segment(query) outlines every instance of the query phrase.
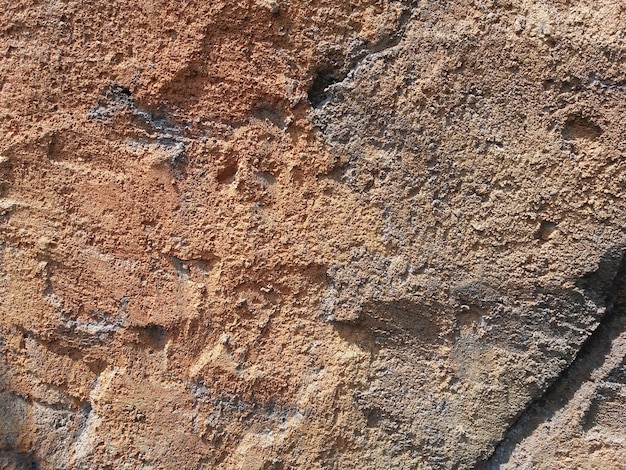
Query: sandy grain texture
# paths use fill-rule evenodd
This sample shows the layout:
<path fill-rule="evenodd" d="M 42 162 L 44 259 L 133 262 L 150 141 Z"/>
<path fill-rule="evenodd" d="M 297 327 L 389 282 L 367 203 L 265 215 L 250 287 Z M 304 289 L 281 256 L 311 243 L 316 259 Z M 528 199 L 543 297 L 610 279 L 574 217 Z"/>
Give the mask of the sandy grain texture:
<path fill-rule="evenodd" d="M 0 467 L 11 469 L 320 469 L 619 468 L 623 464 L 624 380 L 623 300 L 626 192 L 626 6 L 617 1 L 301 1 L 280 0 L 111 2 L 1 2 L 0 30 Z M 568 400 L 554 399 L 562 388 Z"/>

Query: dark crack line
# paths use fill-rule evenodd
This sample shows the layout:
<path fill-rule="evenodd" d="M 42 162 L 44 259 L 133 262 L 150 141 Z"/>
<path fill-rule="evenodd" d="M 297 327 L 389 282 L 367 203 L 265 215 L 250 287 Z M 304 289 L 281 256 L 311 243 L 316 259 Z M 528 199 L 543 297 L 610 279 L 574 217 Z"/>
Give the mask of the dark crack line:
<path fill-rule="evenodd" d="M 567 406 L 581 386 L 590 379 L 592 373 L 602 365 L 611 350 L 612 342 L 626 329 L 626 298 L 624 298 L 626 283 L 626 252 L 622 251 L 619 267 L 606 297 L 606 310 L 597 327 L 584 342 L 574 360 L 555 380 L 542 395 L 530 403 L 506 431 L 503 438 L 495 448 L 492 454 L 475 466 L 475 470 L 486 470 L 497 469 L 508 462 L 519 444 L 534 433 L 541 425 L 552 418 L 560 410 Z"/>
<path fill-rule="evenodd" d="M 313 108 L 322 108 L 331 98 L 329 88 L 334 85 L 344 82 L 365 60 L 373 56 L 381 53 L 398 45 L 405 36 L 410 21 L 413 16 L 413 12 L 418 5 L 418 1 L 412 0 L 405 5 L 398 21 L 398 25 L 394 32 L 384 37 L 369 47 L 365 47 L 358 52 L 345 64 L 339 69 L 344 71 L 337 75 L 337 69 L 323 73 L 318 73 L 309 90 L 308 94 L 308 98 Z"/>

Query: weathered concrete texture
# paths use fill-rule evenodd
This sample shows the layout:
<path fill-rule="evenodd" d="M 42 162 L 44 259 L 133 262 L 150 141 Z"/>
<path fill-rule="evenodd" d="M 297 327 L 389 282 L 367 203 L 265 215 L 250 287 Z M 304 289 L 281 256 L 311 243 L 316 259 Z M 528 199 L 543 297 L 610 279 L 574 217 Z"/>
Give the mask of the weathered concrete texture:
<path fill-rule="evenodd" d="M 387 252 L 354 251 L 352 261 L 331 267 L 327 316 L 341 322 L 355 322 L 349 331 L 372 339 L 364 348 L 377 349 L 373 365 L 379 372 L 369 379 L 366 395 L 385 419 L 410 423 L 394 430 L 397 436 L 418 436 L 420 465 L 469 466 L 484 457 L 514 417 L 561 373 L 597 324 L 619 260 L 624 205 L 612 199 L 595 199 L 597 193 L 618 195 L 623 184 L 624 127 L 617 114 L 624 112 L 624 90 L 613 70 L 622 46 L 608 41 L 616 25 L 608 23 L 591 42 L 574 25 L 583 21 L 600 26 L 607 12 L 568 8 L 563 11 L 536 5 L 521 15 L 506 10 L 470 9 L 463 21 L 456 10 L 419 11 L 412 19 L 398 45 L 364 56 L 342 81 L 328 87 L 313 116 L 342 162 L 332 177 L 352 188 L 364 204 L 381 208 Z M 582 274 L 597 270 L 596 263 L 606 253 L 607 265 L 591 285 L 583 285 Z M 422 372 L 439 363 L 438 388 L 433 386 L 433 376 Z"/>
<path fill-rule="evenodd" d="M 626 457 L 624 445 L 626 438 L 626 430 L 623 425 L 626 419 L 626 267 L 622 265 L 621 271 L 618 275 L 610 309 L 602 323 L 588 339 L 571 366 L 553 385 L 544 396 L 529 407 L 511 428 L 490 459 L 478 468 L 538 468 L 547 469 L 564 467 L 589 468 L 620 467 Z"/>
<path fill-rule="evenodd" d="M 0 468 L 366 469 L 399 468 L 620 468 L 624 460 L 624 275 L 626 57 L 624 5 L 613 1 L 398 1 L 304 2 L 261 0 L 201 2 L 4 2 L 0 11 L 0 396 Z"/>

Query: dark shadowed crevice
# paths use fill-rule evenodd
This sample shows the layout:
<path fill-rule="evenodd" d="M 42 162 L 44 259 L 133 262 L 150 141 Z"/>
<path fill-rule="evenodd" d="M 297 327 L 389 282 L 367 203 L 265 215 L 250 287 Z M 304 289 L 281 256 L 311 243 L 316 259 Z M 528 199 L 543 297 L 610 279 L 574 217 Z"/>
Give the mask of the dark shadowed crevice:
<path fill-rule="evenodd" d="M 347 74 L 341 74 L 334 70 L 325 68 L 317 72 L 308 93 L 308 98 L 310 103 L 313 108 L 319 108 L 327 101 L 328 97 L 327 91 L 330 86 L 344 79 Z"/>
<path fill-rule="evenodd" d="M 369 56 L 397 46 L 405 35 L 406 31 L 414 10 L 419 5 L 417 1 L 412 0 L 403 2 L 403 10 L 398 20 L 398 25 L 392 33 L 384 35 L 380 38 L 375 43 L 368 45 L 364 43 L 354 49 L 342 60 L 333 59 L 326 62 L 317 72 L 308 91 L 308 100 L 313 108 L 321 108 L 331 97 L 329 91 L 329 87 L 346 79 L 351 72 L 355 69 Z"/>
<path fill-rule="evenodd" d="M 38 470 L 42 467 L 40 463 L 33 455 L 16 451 L 0 451 L 0 468 L 5 469 L 5 468 L 17 470 Z"/>
<path fill-rule="evenodd" d="M 606 280 L 607 271 L 606 266 L 612 264 L 609 256 L 609 261 L 601 264 L 599 270 L 580 281 L 587 292 L 591 289 L 606 292 L 605 303 L 606 311 L 598 326 L 586 340 L 573 362 L 561 374 L 542 396 L 530 403 L 509 428 L 491 455 L 486 459 L 475 466 L 477 470 L 499 469 L 501 465 L 508 463 L 517 446 L 536 431 L 544 423 L 551 419 L 572 400 L 577 391 L 589 380 L 594 371 L 601 367 L 611 350 L 612 344 L 626 326 L 626 258 L 622 247 L 619 267 L 608 288 L 602 288 L 597 281 Z"/>

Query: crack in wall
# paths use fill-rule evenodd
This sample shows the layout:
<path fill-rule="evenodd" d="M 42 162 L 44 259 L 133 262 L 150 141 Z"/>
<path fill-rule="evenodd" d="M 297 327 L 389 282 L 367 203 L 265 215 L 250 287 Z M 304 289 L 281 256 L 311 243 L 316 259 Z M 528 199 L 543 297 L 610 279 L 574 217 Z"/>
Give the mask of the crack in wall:
<path fill-rule="evenodd" d="M 606 296 L 606 311 L 596 328 L 583 344 L 574 360 L 542 395 L 528 405 L 506 431 L 503 438 L 497 445 L 491 455 L 475 466 L 476 470 L 486 470 L 497 469 L 509 462 L 516 449 L 545 423 L 551 420 L 561 410 L 565 409 L 572 401 L 575 395 L 587 381 L 600 382 L 594 375 L 605 365 L 613 351 L 614 343 L 624 331 L 626 326 L 626 252 L 622 249 L 621 259 L 611 287 Z"/>
<path fill-rule="evenodd" d="M 314 109 L 321 108 L 332 98 L 332 94 L 330 90 L 332 86 L 342 82 L 347 78 L 367 59 L 390 49 L 398 45 L 405 36 L 409 22 L 413 15 L 414 9 L 418 6 L 418 1 L 400 2 L 405 4 L 398 20 L 398 26 L 391 34 L 385 35 L 369 47 L 362 40 L 353 45 L 352 49 L 348 54 L 349 58 L 344 63 L 337 67 L 329 67 L 323 68 L 317 72 L 308 93 L 308 99 Z"/>
<path fill-rule="evenodd" d="M 41 463 L 32 453 L 28 453 L 11 450 L 0 450 L 0 468 L 4 469 L 27 470 L 39 470 L 41 467 Z"/>

